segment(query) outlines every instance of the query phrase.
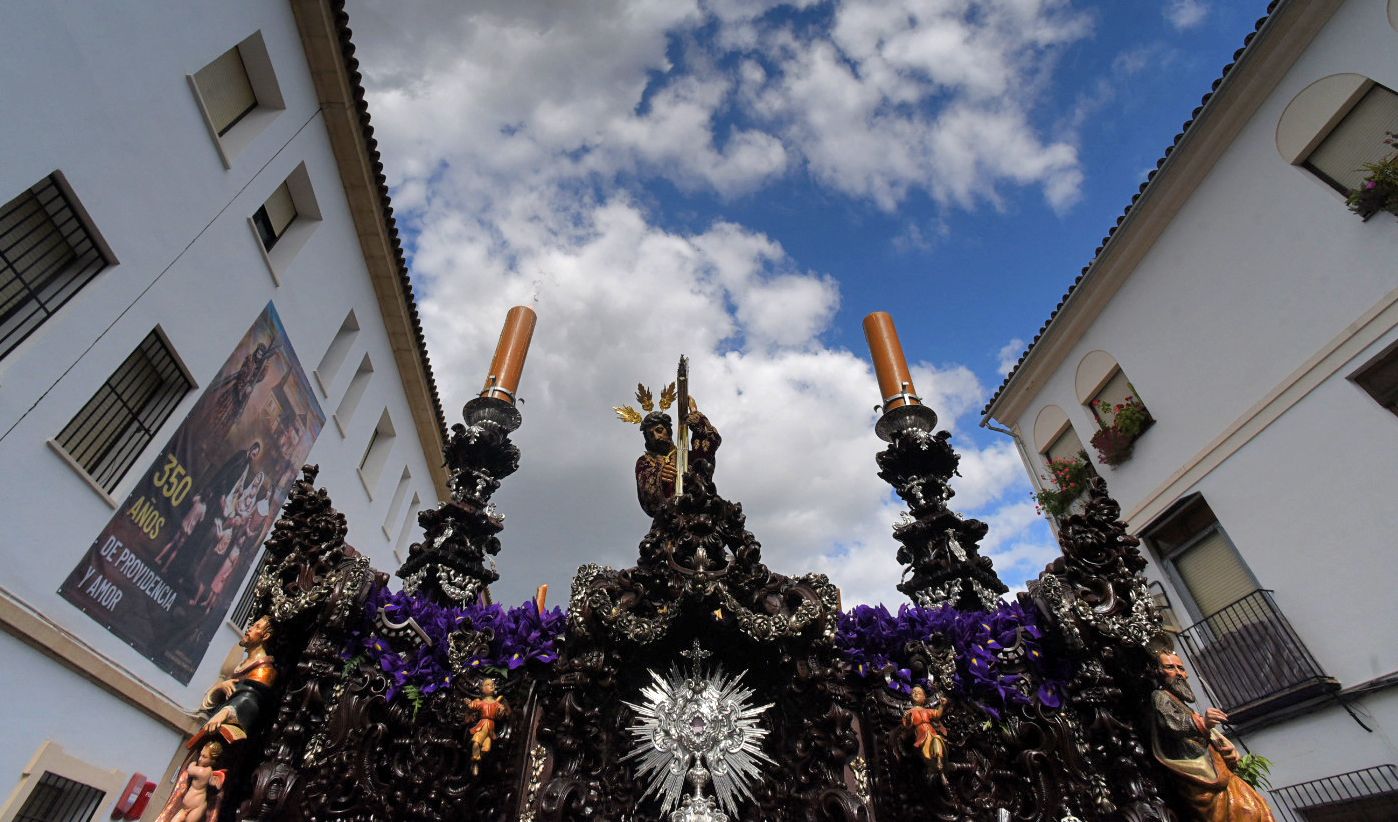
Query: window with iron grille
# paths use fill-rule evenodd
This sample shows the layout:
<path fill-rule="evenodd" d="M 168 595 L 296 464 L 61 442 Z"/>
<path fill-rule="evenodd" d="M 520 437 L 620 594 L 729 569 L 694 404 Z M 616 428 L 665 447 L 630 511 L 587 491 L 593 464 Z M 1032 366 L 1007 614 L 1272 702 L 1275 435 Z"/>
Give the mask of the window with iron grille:
<path fill-rule="evenodd" d="M 254 597 L 257 580 L 268 563 L 270 555 L 264 552 L 256 564 L 252 573 L 249 577 L 239 599 L 228 617 L 229 621 L 241 630 L 246 630 L 251 623 L 253 613 Z"/>
<path fill-rule="evenodd" d="M 90 820 L 105 796 L 104 791 L 49 772 L 45 771 L 15 817 L 16 822 L 84 822 Z"/>
<path fill-rule="evenodd" d="M 5 357 L 101 272 L 109 263 L 90 230 L 74 208 L 69 196 L 60 185 L 55 174 L 47 177 L 0 207 L 0 358 Z"/>
<path fill-rule="evenodd" d="M 159 331 L 152 331 L 55 438 L 55 442 L 103 489 L 111 493 L 182 399 L 194 387 Z"/>

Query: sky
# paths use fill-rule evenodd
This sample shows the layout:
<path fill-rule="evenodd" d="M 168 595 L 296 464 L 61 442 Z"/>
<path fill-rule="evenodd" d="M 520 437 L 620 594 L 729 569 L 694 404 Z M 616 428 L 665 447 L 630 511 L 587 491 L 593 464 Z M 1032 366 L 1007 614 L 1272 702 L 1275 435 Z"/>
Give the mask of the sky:
<path fill-rule="evenodd" d="M 659 393 L 683 353 L 691 360 L 691 392 L 723 437 L 715 479 L 721 495 L 742 503 L 767 565 L 781 574 L 826 573 L 842 590 L 845 603 L 903 603 L 891 527 L 904 506 L 875 473 L 877 388 L 860 322 L 872 310 L 893 313 L 920 395 L 937 413 L 962 458 L 952 508 L 991 525 L 980 547 L 1012 590 L 1034 577 L 1059 549 L 1030 498 L 1031 486 L 1009 437 L 978 426 L 984 405 L 1266 7 L 1265 0 L 795 0 L 596 0 L 580 4 L 542 0 L 349 0 L 350 25 L 449 425 L 481 386 L 507 309 L 521 303 L 537 310 L 538 325 L 521 384 L 520 468 L 494 497 L 506 519 L 494 598 L 512 605 L 549 583 L 551 604 L 564 604 L 574 570 L 583 563 L 632 566 L 649 523 L 636 501 L 632 466 L 644 447 L 638 427 L 617 421 L 611 406 L 632 403 L 638 381 Z"/>

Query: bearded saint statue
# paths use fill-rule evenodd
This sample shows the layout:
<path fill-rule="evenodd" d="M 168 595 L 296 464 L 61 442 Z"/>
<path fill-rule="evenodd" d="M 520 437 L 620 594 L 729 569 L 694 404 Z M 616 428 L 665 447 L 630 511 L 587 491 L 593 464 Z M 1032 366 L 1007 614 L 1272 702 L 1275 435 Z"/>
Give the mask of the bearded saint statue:
<path fill-rule="evenodd" d="M 1218 708 L 1209 708 L 1202 716 L 1190 707 L 1196 700 L 1182 661 L 1176 654 L 1167 651 L 1159 654 L 1157 671 L 1162 687 L 1151 693 L 1151 737 L 1154 757 L 1174 775 L 1177 793 L 1194 819 L 1204 822 L 1273 822 L 1274 817 L 1266 802 L 1252 786 L 1233 772 L 1240 758 L 1233 746 L 1217 727 L 1228 719 Z"/>
<path fill-rule="evenodd" d="M 674 383 L 662 390 L 659 410 L 655 410 L 651 392 L 643 385 L 638 385 L 636 396 L 646 414 L 642 417 L 640 411 L 630 406 L 618 406 L 614 408 L 621 420 L 640 425 L 647 450 L 636 460 L 635 471 L 638 500 L 647 516 L 655 517 L 664 501 L 675 496 L 677 470 L 676 459 L 678 451 L 674 438 L 672 419 L 666 411 L 676 399 Z M 705 415 L 699 412 L 696 402 L 682 394 L 681 402 L 688 405 L 685 421 L 690 437 L 685 479 L 686 487 L 694 480 L 712 481 L 716 451 L 721 443 L 721 437 Z"/>

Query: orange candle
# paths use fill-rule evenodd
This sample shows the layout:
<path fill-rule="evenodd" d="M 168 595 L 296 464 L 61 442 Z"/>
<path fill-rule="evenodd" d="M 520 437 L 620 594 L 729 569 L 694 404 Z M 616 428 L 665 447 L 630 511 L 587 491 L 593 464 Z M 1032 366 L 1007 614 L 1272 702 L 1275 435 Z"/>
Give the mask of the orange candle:
<path fill-rule="evenodd" d="M 502 398 L 513 404 L 537 318 L 534 310 L 525 306 L 515 306 L 508 312 L 486 380 L 484 388 L 479 396 Z"/>
<path fill-rule="evenodd" d="M 916 393 L 908 366 L 891 315 L 886 312 L 873 312 L 864 319 L 863 326 L 874 363 L 885 413 L 906 405 L 921 405 L 919 401 L 897 395 L 912 395 Z"/>

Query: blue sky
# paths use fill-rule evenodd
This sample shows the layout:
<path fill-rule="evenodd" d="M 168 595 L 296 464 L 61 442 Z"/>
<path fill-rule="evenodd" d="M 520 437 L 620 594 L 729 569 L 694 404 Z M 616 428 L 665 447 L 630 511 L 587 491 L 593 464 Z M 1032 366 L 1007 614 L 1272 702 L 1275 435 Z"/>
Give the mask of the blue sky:
<path fill-rule="evenodd" d="M 893 312 L 919 385 L 964 455 L 958 509 L 992 524 L 983 546 L 1012 587 L 1033 576 L 1055 552 L 1047 526 L 1033 514 L 1028 482 L 1005 436 L 977 428 L 981 406 L 1053 307 L 1266 7 L 1262 0 L 983 0 L 608 2 L 582 5 L 506 0 L 469 4 L 350 1 L 349 10 L 371 110 L 412 261 L 431 354 L 450 420 L 479 386 L 506 307 L 533 303 L 541 322 L 524 381 L 523 466 L 496 498 L 507 519 L 497 598 L 517 602 L 544 581 L 560 596 L 582 562 L 630 565 L 645 527 L 629 477 L 640 434 L 610 417 L 610 406 L 627 402 L 636 382 L 663 384 L 681 352 L 694 361 L 694 394 L 725 436 L 717 478 L 721 493 L 743 502 L 768 564 L 783 573 L 825 572 L 844 588 L 846 602 L 901 599 L 889 528 L 901 507 L 874 475 L 871 407 L 878 400 L 859 323 L 870 310 Z"/>

